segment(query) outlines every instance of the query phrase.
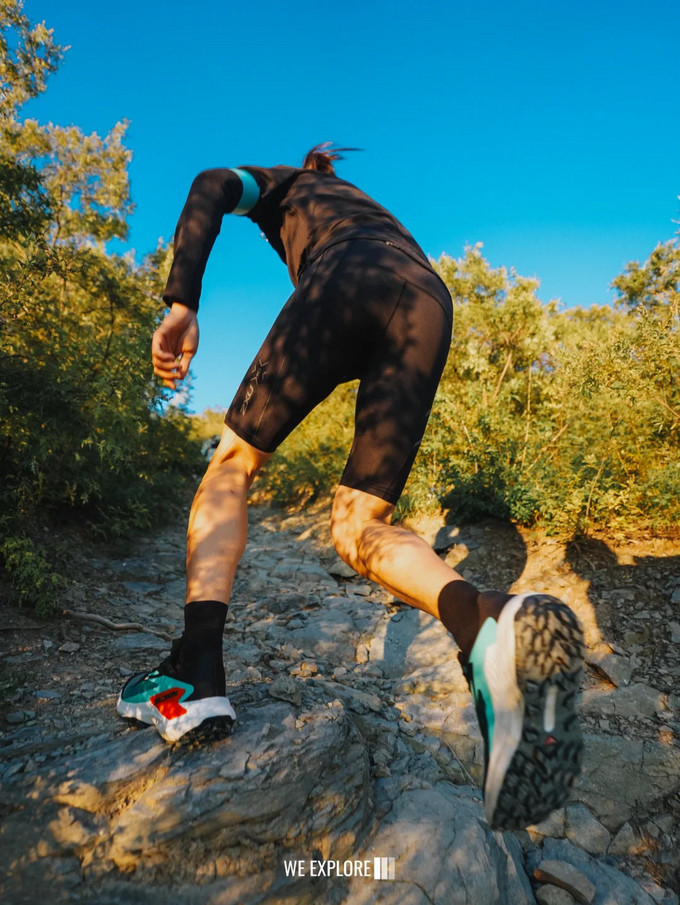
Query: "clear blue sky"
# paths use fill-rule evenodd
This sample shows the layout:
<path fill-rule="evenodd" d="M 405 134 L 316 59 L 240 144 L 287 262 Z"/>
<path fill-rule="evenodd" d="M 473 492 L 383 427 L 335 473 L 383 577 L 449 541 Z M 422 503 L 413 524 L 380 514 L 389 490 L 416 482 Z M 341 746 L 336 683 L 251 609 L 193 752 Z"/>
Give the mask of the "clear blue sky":
<path fill-rule="evenodd" d="M 82 0 L 24 0 L 31 21 L 46 20 L 60 43 L 72 47 L 42 98 L 26 106 L 26 115 L 105 134 L 121 118 L 131 121 L 126 143 L 134 153 L 130 171 L 135 212 L 131 220 L 130 244 L 140 258 L 162 238 L 170 239 L 193 175 L 209 166 L 297 164 L 309 146 L 328 139 L 366 149 L 339 164 L 339 175 L 354 182 L 394 212 L 431 256 L 463 254 L 464 245 L 482 242 L 489 261 L 541 279 L 541 299 L 559 298 L 567 306 L 611 302 L 610 283 L 631 259 L 644 260 L 656 244 L 675 235 L 680 205 L 680 61 L 680 5 L 677 0 L 585 2 L 449 2 L 352 0 L 283 3 L 156 0 L 87 3 Z M 194 367 L 193 408 L 226 406 L 290 288 L 285 268 L 249 221 L 227 216 L 207 269 L 200 315 L 202 342 Z"/>

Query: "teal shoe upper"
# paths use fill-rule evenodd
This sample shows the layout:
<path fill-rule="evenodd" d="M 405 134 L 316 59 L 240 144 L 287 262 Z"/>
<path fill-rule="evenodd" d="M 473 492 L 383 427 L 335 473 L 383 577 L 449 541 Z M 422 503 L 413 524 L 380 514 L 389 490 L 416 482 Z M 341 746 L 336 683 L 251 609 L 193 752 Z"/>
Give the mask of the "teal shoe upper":
<path fill-rule="evenodd" d="M 185 701 L 194 691 L 193 685 L 154 670 L 150 673 L 133 677 L 126 683 L 121 694 L 122 699 L 127 703 L 136 704 L 146 703 L 153 697 L 171 689 L 181 688 L 186 689 L 180 700 Z"/>
<path fill-rule="evenodd" d="M 489 755 L 493 741 L 495 718 L 492 699 L 485 672 L 484 665 L 485 654 L 489 646 L 496 642 L 498 627 L 497 621 L 491 618 L 487 618 L 479 631 L 468 660 L 463 666 L 463 670 L 471 690 L 485 746 L 485 771 L 488 766 Z"/>

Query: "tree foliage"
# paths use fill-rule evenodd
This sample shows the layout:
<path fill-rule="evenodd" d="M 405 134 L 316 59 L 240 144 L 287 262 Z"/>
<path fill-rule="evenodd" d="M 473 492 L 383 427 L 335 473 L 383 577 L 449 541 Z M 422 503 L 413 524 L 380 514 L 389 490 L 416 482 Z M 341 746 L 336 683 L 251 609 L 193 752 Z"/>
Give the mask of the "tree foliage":
<path fill-rule="evenodd" d="M 139 266 L 130 258 L 109 253 L 106 241 L 125 237 L 131 205 L 127 169 L 130 155 L 123 143 L 125 124 L 117 124 L 105 138 L 85 134 L 77 127 L 44 126 L 20 117 L 20 106 L 44 88 L 46 79 L 63 56 L 45 25 L 31 26 L 17 0 L 0 0 L 0 71 L 3 87 L 0 102 L 0 355 L 3 363 L 0 378 L 0 554 L 18 596 L 44 610 L 50 608 L 62 583 L 54 571 L 45 541 L 55 524 L 75 518 L 99 536 L 121 535 L 151 525 L 177 497 L 182 478 L 191 473 L 197 461 L 196 447 L 188 439 L 188 421 L 175 411 L 163 415 L 162 394 L 149 372 L 149 341 L 158 317 L 162 274 L 167 265 L 167 250 L 159 249 Z"/>

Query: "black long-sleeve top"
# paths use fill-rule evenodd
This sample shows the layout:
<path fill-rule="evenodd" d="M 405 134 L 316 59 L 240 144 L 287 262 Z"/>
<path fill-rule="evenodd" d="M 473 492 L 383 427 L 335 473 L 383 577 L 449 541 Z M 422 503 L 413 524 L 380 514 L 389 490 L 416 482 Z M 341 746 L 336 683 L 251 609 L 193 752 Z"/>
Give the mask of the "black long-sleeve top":
<path fill-rule="evenodd" d="M 390 242 L 427 265 L 427 257 L 408 231 L 384 208 L 352 184 L 329 174 L 286 166 L 267 168 L 246 166 L 237 168 L 255 179 L 259 195 L 246 215 L 256 224 L 287 266 L 294 286 L 308 262 L 330 245 L 353 238 L 367 238 Z M 211 249 L 220 230 L 223 214 L 240 211 L 242 197 L 247 193 L 242 180 L 234 169 L 209 169 L 199 174 L 194 181 L 177 225 L 174 240 L 174 259 L 163 297 L 167 304 L 178 302 L 198 311 L 203 275 Z"/>

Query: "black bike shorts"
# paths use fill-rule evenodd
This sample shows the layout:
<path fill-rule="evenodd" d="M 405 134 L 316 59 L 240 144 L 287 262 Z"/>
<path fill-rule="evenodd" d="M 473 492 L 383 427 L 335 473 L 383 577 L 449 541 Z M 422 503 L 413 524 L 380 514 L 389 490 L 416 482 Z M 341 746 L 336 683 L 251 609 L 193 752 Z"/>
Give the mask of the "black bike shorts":
<path fill-rule="evenodd" d="M 277 318 L 244 379 L 225 417 L 225 423 L 241 438 L 263 452 L 273 452 L 306 415 L 341 383 L 359 378 L 353 444 L 340 484 L 373 494 L 391 503 L 397 503 L 418 450 L 450 345 L 452 318 L 451 296 L 442 281 L 431 268 L 395 246 L 376 239 L 351 239 L 329 247 L 306 267 L 298 285 Z"/>

